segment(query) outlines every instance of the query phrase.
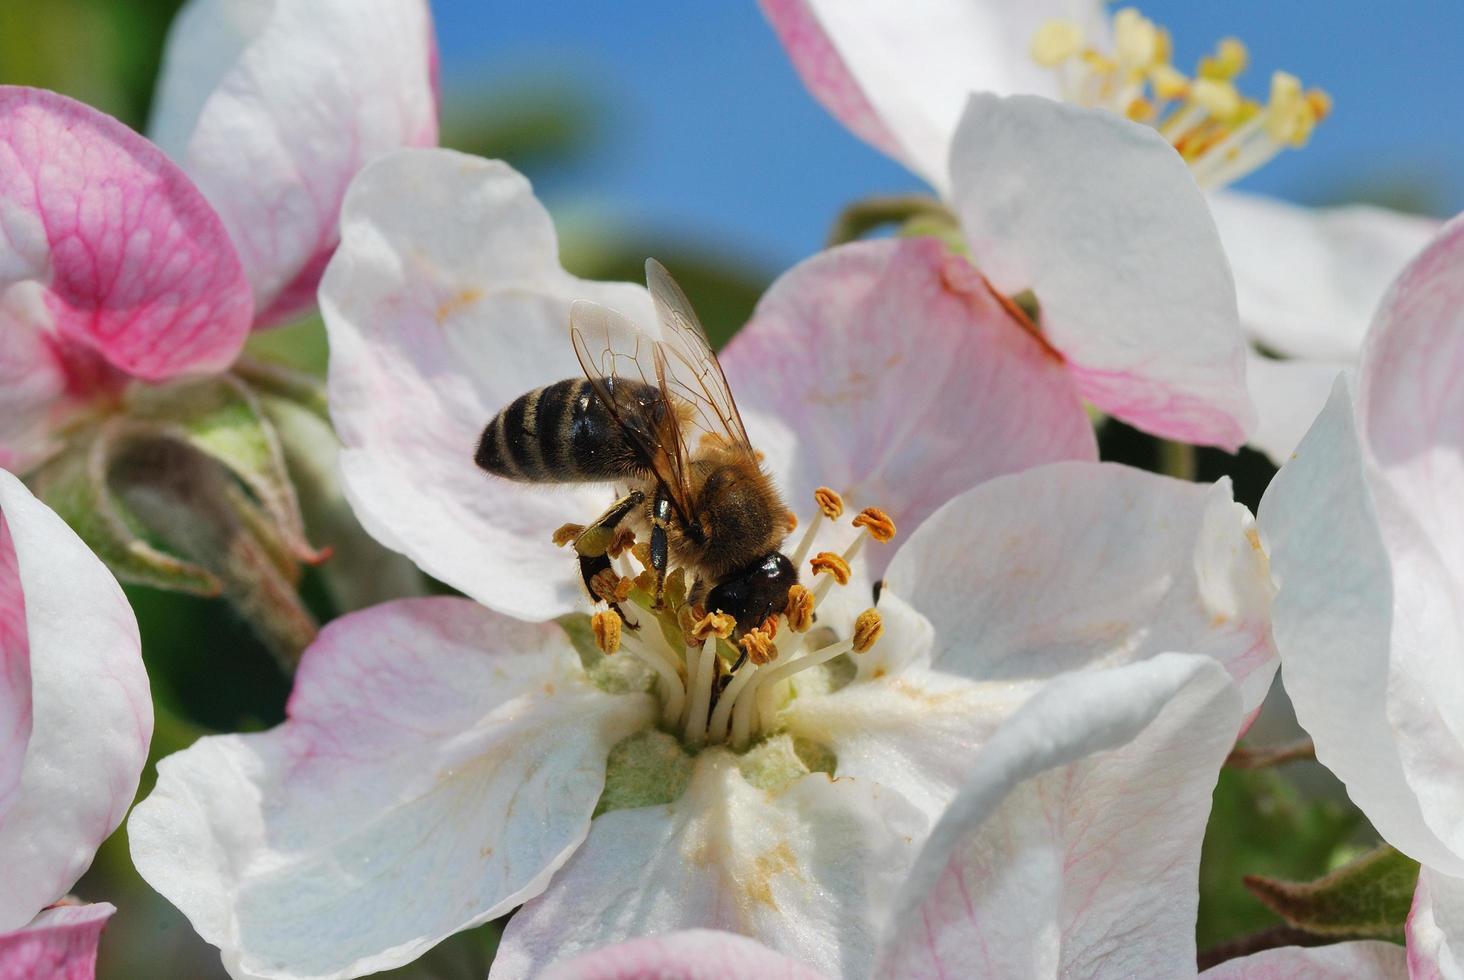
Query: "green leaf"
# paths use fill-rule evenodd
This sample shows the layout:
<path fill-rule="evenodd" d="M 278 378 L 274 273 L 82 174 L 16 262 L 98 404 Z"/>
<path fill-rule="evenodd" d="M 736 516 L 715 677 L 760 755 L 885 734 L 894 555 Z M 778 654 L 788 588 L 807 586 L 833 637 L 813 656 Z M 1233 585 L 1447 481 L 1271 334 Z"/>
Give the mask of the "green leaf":
<path fill-rule="evenodd" d="M 1289 882 L 1258 875 L 1247 875 L 1243 882 L 1253 895 L 1293 927 L 1318 935 L 1334 937 L 1367 937 L 1402 940 L 1417 881 L 1419 864 L 1386 844 L 1319 879 L 1306 883 Z"/>

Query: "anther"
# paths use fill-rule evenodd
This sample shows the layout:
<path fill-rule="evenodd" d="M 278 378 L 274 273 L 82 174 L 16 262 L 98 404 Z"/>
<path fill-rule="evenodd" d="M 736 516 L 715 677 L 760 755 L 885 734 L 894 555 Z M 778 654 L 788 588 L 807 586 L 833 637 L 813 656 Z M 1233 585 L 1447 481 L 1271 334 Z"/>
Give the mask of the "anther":
<path fill-rule="evenodd" d="M 873 539 L 881 543 L 890 541 L 896 534 L 895 524 L 886 512 L 876 507 L 871 507 L 863 510 L 855 517 L 852 523 L 857 528 L 865 528 Z"/>
<path fill-rule="evenodd" d="M 759 628 L 745 633 L 741 640 L 740 645 L 753 665 L 763 666 L 777 657 L 777 649 L 770 635 Z"/>
<path fill-rule="evenodd" d="M 603 569 L 592 576 L 589 584 L 593 595 L 597 598 L 606 602 L 621 603 L 627 600 L 635 583 L 630 579 L 621 577 L 612 569 Z"/>
<path fill-rule="evenodd" d="M 572 523 L 565 523 L 553 532 L 552 541 L 556 547 L 563 547 L 571 543 L 585 531 L 585 525 Z"/>
<path fill-rule="evenodd" d="M 815 602 L 812 593 L 801 584 L 794 584 L 789 590 L 786 610 L 785 614 L 790 630 L 799 633 L 805 632 L 812 626 Z"/>
<path fill-rule="evenodd" d="M 736 626 L 736 620 L 731 616 L 717 611 L 703 616 L 692 626 L 690 633 L 698 642 L 703 641 L 709 636 L 715 635 L 720 638 L 726 638 L 731 636 Z"/>
<path fill-rule="evenodd" d="M 1076 54 L 1082 49 L 1084 39 L 1081 25 L 1071 20 L 1057 19 L 1048 21 L 1041 25 L 1031 44 L 1031 55 L 1039 65 L 1051 68 L 1063 63 Z"/>
<path fill-rule="evenodd" d="M 863 653 L 869 650 L 881 637 L 883 630 L 882 618 L 877 610 L 870 608 L 861 613 L 855 621 L 853 639 L 853 650 L 857 653 Z"/>
<path fill-rule="evenodd" d="M 836 520 L 843 514 L 844 504 L 841 495 L 836 491 L 827 487 L 820 487 L 814 491 L 815 502 L 824 516 L 832 520 Z"/>
<path fill-rule="evenodd" d="M 642 541 L 637 543 L 631 547 L 630 552 L 633 557 L 645 568 L 649 569 L 651 565 L 650 549 L 649 542 Z"/>
<path fill-rule="evenodd" d="M 830 574 L 841 586 L 847 584 L 851 575 L 851 570 L 849 564 L 842 556 L 829 552 L 821 552 L 809 561 L 815 575 L 826 573 Z"/>
<path fill-rule="evenodd" d="M 797 515 L 791 510 L 787 510 L 785 514 L 785 520 L 788 534 L 794 533 L 799 525 L 799 521 Z"/>
<path fill-rule="evenodd" d="M 620 647 L 622 626 L 620 616 L 612 611 L 601 611 L 593 615 L 591 619 L 592 631 L 596 645 L 605 655 L 614 655 Z"/>
<path fill-rule="evenodd" d="M 634 531 L 627 527 L 621 527 L 616 533 L 607 552 L 608 558 L 617 559 L 623 554 L 632 549 L 636 543 L 636 537 Z"/>

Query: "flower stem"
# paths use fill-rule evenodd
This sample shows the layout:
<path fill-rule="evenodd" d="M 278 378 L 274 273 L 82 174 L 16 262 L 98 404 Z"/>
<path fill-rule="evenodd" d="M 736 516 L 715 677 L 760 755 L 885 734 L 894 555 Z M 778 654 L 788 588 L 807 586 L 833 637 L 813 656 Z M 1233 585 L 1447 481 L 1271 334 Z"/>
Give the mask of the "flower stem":
<path fill-rule="evenodd" d="M 1316 946 L 1336 942 L 1336 938 L 1309 933 L 1284 924 L 1278 924 L 1219 943 L 1198 953 L 1197 961 L 1198 969 L 1203 971 L 1226 961 L 1269 949 L 1291 946 Z"/>
<path fill-rule="evenodd" d="M 828 235 L 827 244 L 831 246 L 852 242 L 883 226 L 903 223 L 915 217 L 947 217 L 948 213 L 942 204 L 933 198 L 919 194 L 873 196 L 854 202 L 844 208 L 837 217 Z"/>
<path fill-rule="evenodd" d="M 1237 745 L 1225 761 L 1225 766 L 1237 769 L 1259 769 L 1272 767 L 1295 761 L 1316 759 L 1314 742 L 1309 738 L 1304 738 L 1296 742 L 1285 745 L 1263 748 L 1253 748 Z"/>
<path fill-rule="evenodd" d="M 1194 481 L 1197 474 L 1197 459 L 1195 447 L 1191 444 L 1169 440 L 1160 440 L 1158 446 L 1159 472 L 1181 480 Z"/>

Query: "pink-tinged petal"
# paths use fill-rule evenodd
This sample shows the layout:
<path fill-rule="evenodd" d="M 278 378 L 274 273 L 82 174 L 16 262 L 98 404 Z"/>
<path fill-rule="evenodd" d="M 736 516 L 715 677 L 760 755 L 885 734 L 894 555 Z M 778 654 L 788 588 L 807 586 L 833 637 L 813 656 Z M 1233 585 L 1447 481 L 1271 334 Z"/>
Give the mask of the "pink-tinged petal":
<path fill-rule="evenodd" d="M 0 823 L 13 803 L 19 788 L 33 722 L 31 688 L 30 653 L 24 595 L 15 551 L 4 514 L 0 512 Z"/>
<path fill-rule="evenodd" d="M 1216 778 L 1242 719 L 1238 694 L 1219 665 L 1198 655 L 1164 654 L 1148 662 L 1058 678 L 1039 691 L 971 760 L 967 785 L 934 829 L 902 890 L 880 960 L 879 976 L 906 978 L 973 976 L 993 979 L 1056 976 L 1111 978 L 1183 976 L 1194 972 L 1200 848 Z"/>
<path fill-rule="evenodd" d="M 1365 205 L 1307 208 L 1263 196 L 1223 190 L 1209 196 L 1210 208 L 1234 275 L 1241 323 L 1250 339 L 1283 356 L 1354 363 L 1372 315 L 1393 279 L 1438 231 L 1441 222 Z"/>
<path fill-rule="evenodd" d="M 64 906 L 43 911 L 27 925 L 13 932 L 0 933 L 0 980 L 92 980 L 95 976 L 97 949 L 101 932 L 116 909 L 107 902 L 79 906 Z"/>
<path fill-rule="evenodd" d="M 9 808 L 0 814 L 0 868 L 4 868 L 5 887 L 0 889 L 0 931 L 20 927 L 41 908 L 60 898 L 89 866 L 96 850 L 121 821 L 136 791 L 152 732 L 152 709 L 135 617 L 112 575 L 53 511 L 35 499 L 17 478 L 0 470 L 0 516 L 8 535 L 14 563 L 0 566 L 0 574 L 18 576 L 29 660 L 31 728 L 18 786 L 11 791 Z M 11 606 L 6 632 L 16 627 Z M 7 664 L 6 677 L 16 677 Z"/>
<path fill-rule="evenodd" d="M 159 763 L 157 789 L 135 809 L 128 826 L 134 863 L 147 881 L 182 910 L 202 937 L 220 948 L 229 969 L 255 977 L 353 977 L 406 963 L 451 933 L 504 914 L 538 893 L 584 838 L 603 785 L 606 755 L 618 740 L 653 721 L 654 706 L 645 694 L 607 695 L 590 685 L 562 630 L 555 624 L 524 624 L 453 597 L 387 603 L 331 622 L 302 659 L 284 725 L 263 734 L 208 737 Z"/>
<path fill-rule="evenodd" d="M 1388 842 L 1446 874 L 1464 875 L 1464 828 L 1456 817 L 1464 808 L 1464 746 L 1457 709 L 1464 700 L 1464 669 L 1456 655 L 1464 646 L 1464 597 L 1438 549 L 1438 542 L 1409 513 L 1361 448 L 1345 379 L 1339 379 L 1330 401 L 1294 455 L 1271 483 L 1260 507 L 1260 524 L 1277 589 L 1272 624 L 1283 664 L 1283 678 L 1300 722 L 1315 741 L 1318 758 L 1345 783 L 1350 796 Z"/>
<path fill-rule="evenodd" d="M 1205 200 L 1181 158 L 1156 131 L 1105 111 L 1085 109 L 1033 97 L 980 95 L 969 101 L 950 155 L 954 200 L 975 266 L 1008 297 L 1031 288 L 1040 305 L 1043 336 L 1066 357 L 1082 394 L 1107 412 L 1156 435 L 1235 450 L 1247 437 L 1254 415 L 1245 384 L 1245 345 L 1237 314 L 1234 283 Z"/>
<path fill-rule="evenodd" d="M 942 192 L 948 190 L 946 166 L 950 143 L 968 96 L 974 92 L 1058 94 L 1057 74 L 1034 63 L 1028 51 L 1039 26 L 1050 18 L 1072 18 L 1087 29 L 1089 39 L 1100 42 L 1107 32 L 1107 16 L 1102 4 L 1091 0 L 1047 0 L 1018 4 L 997 0 L 951 3 L 944 0 L 913 0 L 897 5 L 871 0 L 763 0 L 762 6 L 807 88 L 820 103 L 859 137 L 910 167 Z"/>
<path fill-rule="evenodd" d="M 1454 219 L 1401 274 L 1380 306 L 1364 352 L 1357 406 L 1363 434 L 1373 457 L 1399 498 L 1433 543 L 1454 577 L 1454 590 L 1464 595 L 1464 454 L 1464 323 L 1464 215 Z M 1454 658 L 1454 671 L 1464 683 L 1464 663 Z"/>
<path fill-rule="evenodd" d="M 1274 674 L 1276 659 L 1269 632 L 1270 582 L 1250 513 L 1232 499 L 1228 480 L 1211 486 L 1184 482 L 1113 464 L 1058 463 L 991 481 L 951 501 L 904 541 L 886 574 L 886 588 L 919 609 L 932 623 L 935 635 L 930 663 L 934 670 L 984 682 L 1014 682 L 1054 677 L 1069 671 L 1134 662 L 1169 651 L 1206 654 L 1223 664 L 1240 687 L 1248 713 L 1260 704 Z"/>
<path fill-rule="evenodd" d="M 543 620 L 587 606 L 571 554 L 552 546 L 551 535 L 564 522 L 587 523 L 612 500 L 604 487 L 546 489 L 489 476 L 472 461 L 481 431 L 496 413 L 536 386 L 584 376 L 569 341 L 568 308 L 575 298 L 600 302 L 647 326 L 656 322 L 648 294 L 641 286 L 580 281 L 561 270 L 553 223 L 524 178 L 505 165 L 447 151 L 418 150 L 389 155 L 367 168 L 353 186 L 344 207 L 342 243 L 322 285 L 321 303 L 331 344 L 329 385 L 333 419 L 343 442 L 342 463 L 347 494 L 366 529 L 380 541 L 412 558 L 422 569 L 493 608 L 521 618 Z"/>
<path fill-rule="evenodd" d="M 717 929 L 747 936 L 827 976 L 858 977 L 868 973 L 879 929 L 928 825 L 899 795 L 867 782 L 812 773 L 772 793 L 751 784 L 739 773 L 739 759 L 723 749 L 701 752 L 686 792 L 673 804 L 615 811 L 597 817 L 585 845 L 564 867 L 541 897 L 526 904 L 508 923 L 490 974 L 491 979 L 537 976 L 546 966 L 628 938 L 694 929 Z"/>
<path fill-rule="evenodd" d="M 97 395 L 111 368 L 148 380 L 226 368 L 238 353 L 248 329 L 252 308 L 239 261 L 217 216 L 188 178 L 153 146 L 114 119 L 52 92 L 0 85 L 0 331 L 7 335 L 0 358 L 5 376 L 19 375 L 20 359 L 31 360 L 39 373 L 33 397 Z"/>
<path fill-rule="evenodd" d="M 1263 452 L 1278 466 L 1286 462 L 1327 402 L 1336 378 L 1350 365 L 1339 362 L 1304 360 L 1278 360 L 1252 352 L 1248 354 L 1247 376 L 1259 420 L 1248 441 L 1251 446 Z"/>
<path fill-rule="evenodd" d="M 542 980 L 647 980 L 654 978 L 685 980 L 820 980 L 821 974 L 746 937 L 712 930 L 688 930 L 661 936 L 644 937 L 579 956 L 550 968 L 542 974 Z"/>
<path fill-rule="evenodd" d="M 892 514 L 902 533 L 908 533 L 945 501 L 988 478 L 1059 460 L 1097 460 L 1092 427 L 1064 364 L 1009 316 L 965 263 L 934 238 L 861 242 L 822 252 L 782 276 L 763 298 L 749 324 L 732 340 L 722 360 L 734 393 L 744 406 L 775 415 L 794 437 L 789 446 L 768 445 L 770 465 L 794 509 L 808 516 L 815 487 L 829 486 L 842 493 L 851 509 L 877 505 Z M 869 551 L 874 576 L 888 563 L 889 548 Z"/>
<path fill-rule="evenodd" d="M 180 14 L 169 36 L 151 130 L 159 145 L 190 174 L 223 218 L 252 285 L 260 324 L 280 322 L 313 306 L 317 284 L 336 245 L 340 206 L 348 184 L 363 165 L 378 155 L 405 146 L 429 146 L 436 142 L 435 50 L 430 12 L 424 0 L 193 0 Z"/>
<path fill-rule="evenodd" d="M 1286 947 L 1269 950 L 1228 961 L 1201 974 L 1203 980 L 1405 980 L 1410 977 L 1408 957 L 1402 946 L 1382 941 L 1354 941 L 1308 948 Z M 1425 980 L 1419 974 L 1413 973 L 1410 980 Z"/>
<path fill-rule="evenodd" d="M 1413 980 L 1459 980 L 1464 977 L 1464 880 L 1443 875 L 1425 865 L 1421 870 L 1412 908 L 1406 926 L 1408 976 Z"/>

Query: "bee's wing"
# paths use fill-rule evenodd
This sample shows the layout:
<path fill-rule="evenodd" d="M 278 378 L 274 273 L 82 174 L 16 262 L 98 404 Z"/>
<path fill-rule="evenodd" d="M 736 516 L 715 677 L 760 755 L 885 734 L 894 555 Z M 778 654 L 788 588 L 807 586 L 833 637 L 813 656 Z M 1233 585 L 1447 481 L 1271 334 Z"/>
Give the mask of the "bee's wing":
<path fill-rule="evenodd" d="M 699 432 L 690 435 L 697 439 L 706 433 L 732 449 L 739 449 L 752 456 L 754 452 L 724 374 L 701 325 L 684 293 L 661 264 L 653 258 L 646 261 L 647 283 L 660 321 L 664 384 L 671 394 L 693 407 L 691 423 Z"/>
<path fill-rule="evenodd" d="M 689 478 L 689 450 L 676 408 L 675 398 L 667 391 L 662 358 L 657 354 L 662 345 L 627 318 L 612 309 L 587 301 L 574 301 L 570 309 L 570 330 L 573 347 L 588 380 L 626 438 L 651 462 L 655 478 L 666 489 L 676 507 L 688 521 L 693 519 Z M 664 406 L 660 427 L 647 426 L 644 416 L 624 411 L 625 390 L 615 393 L 613 381 L 642 382 L 659 390 Z"/>

